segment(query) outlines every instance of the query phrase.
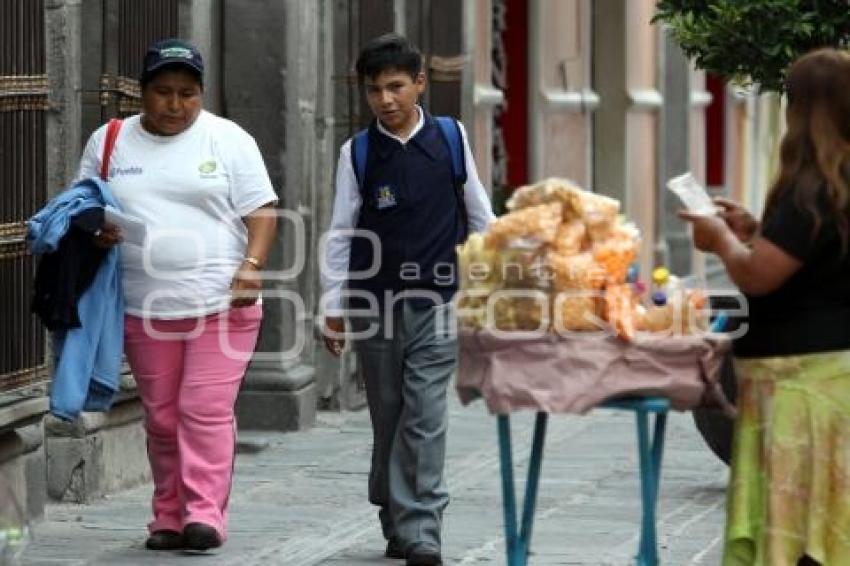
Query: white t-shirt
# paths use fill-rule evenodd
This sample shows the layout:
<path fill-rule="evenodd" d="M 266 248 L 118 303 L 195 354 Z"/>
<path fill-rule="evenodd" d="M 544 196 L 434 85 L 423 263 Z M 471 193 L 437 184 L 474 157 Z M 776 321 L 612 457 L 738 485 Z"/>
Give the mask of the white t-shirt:
<path fill-rule="evenodd" d="M 203 111 L 190 128 L 176 136 L 156 136 L 144 130 L 138 114 L 124 120 L 110 160 L 109 186 L 124 212 L 141 220 L 147 227 L 147 239 L 144 247 L 124 241 L 121 248 L 126 312 L 133 315 L 162 319 L 190 318 L 223 311 L 229 308 L 231 282 L 244 257 L 247 241 L 247 230 L 242 217 L 277 199 L 254 138 L 233 122 Z M 101 126 L 89 139 L 81 161 L 78 179 L 99 176 L 106 126 Z"/>

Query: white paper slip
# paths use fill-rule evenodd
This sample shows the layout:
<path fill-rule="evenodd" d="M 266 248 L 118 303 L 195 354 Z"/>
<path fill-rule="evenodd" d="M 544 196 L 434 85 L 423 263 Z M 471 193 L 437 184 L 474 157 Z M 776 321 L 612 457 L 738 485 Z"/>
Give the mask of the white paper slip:
<path fill-rule="evenodd" d="M 689 212 L 701 215 L 713 215 L 718 212 L 718 208 L 707 193 L 704 187 L 693 177 L 692 173 L 689 172 L 685 174 L 674 178 L 667 182 L 667 188 L 677 195 Z"/>
<path fill-rule="evenodd" d="M 127 243 L 131 243 L 140 246 L 144 246 L 147 233 L 146 225 L 140 219 L 122 212 L 109 205 L 104 208 L 106 222 L 116 225 L 119 227 L 123 241 Z"/>

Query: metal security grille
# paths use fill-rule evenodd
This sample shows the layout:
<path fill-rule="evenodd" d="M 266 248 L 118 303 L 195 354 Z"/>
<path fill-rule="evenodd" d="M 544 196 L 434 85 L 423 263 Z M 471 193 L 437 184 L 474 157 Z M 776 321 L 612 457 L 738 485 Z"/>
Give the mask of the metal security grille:
<path fill-rule="evenodd" d="M 157 40 L 178 36 L 179 28 L 179 0 L 104 0 L 104 12 L 107 16 L 106 35 L 110 33 L 108 26 L 110 22 L 117 22 L 117 60 L 110 57 L 104 57 L 104 69 L 100 79 L 102 115 L 102 119 L 138 113 L 140 109 L 140 90 L 137 78 L 140 71 L 145 51 L 148 45 Z M 109 18 L 110 14 L 116 14 L 117 18 Z M 104 38 L 106 44 L 110 43 Z"/>
<path fill-rule="evenodd" d="M 47 108 L 47 81 L 45 60 L 44 13 L 43 0 L 0 0 L 0 392 L 45 379 L 45 334 L 42 327 L 29 311 L 34 271 L 34 260 L 26 254 L 24 242 L 25 222 L 46 200 L 45 112 Z"/>

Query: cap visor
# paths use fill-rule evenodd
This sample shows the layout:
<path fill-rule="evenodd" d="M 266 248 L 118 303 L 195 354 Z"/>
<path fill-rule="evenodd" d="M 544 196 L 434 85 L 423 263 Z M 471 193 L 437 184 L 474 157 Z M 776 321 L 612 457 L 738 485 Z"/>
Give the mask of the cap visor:
<path fill-rule="evenodd" d="M 190 61 L 183 59 L 163 59 L 145 70 L 145 74 L 149 75 L 169 66 L 176 67 L 183 67 L 193 72 L 199 76 L 203 76 L 203 70 L 201 69 L 195 64 Z"/>

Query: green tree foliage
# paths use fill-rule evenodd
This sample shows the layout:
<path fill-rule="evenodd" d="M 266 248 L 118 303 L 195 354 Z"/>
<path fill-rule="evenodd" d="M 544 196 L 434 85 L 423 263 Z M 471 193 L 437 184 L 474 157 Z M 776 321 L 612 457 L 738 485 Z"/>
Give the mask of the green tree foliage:
<path fill-rule="evenodd" d="M 799 56 L 818 47 L 848 47 L 850 43 L 850 0 L 659 0 L 653 22 L 660 21 L 668 25 L 674 39 L 699 68 L 740 84 L 757 83 L 762 91 L 783 92 L 785 74 L 791 62 Z"/>

